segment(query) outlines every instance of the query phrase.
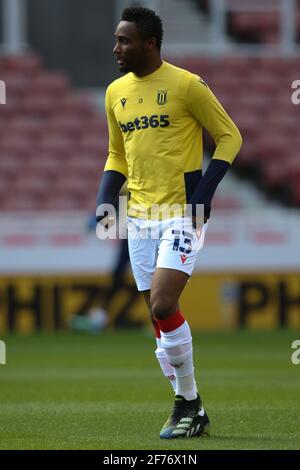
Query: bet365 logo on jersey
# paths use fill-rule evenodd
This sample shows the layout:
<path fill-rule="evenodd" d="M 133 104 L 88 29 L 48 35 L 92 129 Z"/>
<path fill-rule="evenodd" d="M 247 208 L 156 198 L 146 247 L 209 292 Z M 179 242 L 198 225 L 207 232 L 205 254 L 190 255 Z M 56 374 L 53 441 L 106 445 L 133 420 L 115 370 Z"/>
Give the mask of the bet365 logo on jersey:
<path fill-rule="evenodd" d="M 169 115 L 153 115 L 151 116 L 143 116 L 139 118 L 138 117 L 133 120 L 126 123 L 121 123 L 119 120 L 119 125 L 121 129 L 124 133 L 133 131 L 138 130 L 150 128 L 156 128 L 160 127 L 162 128 L 170 126 Z"/>

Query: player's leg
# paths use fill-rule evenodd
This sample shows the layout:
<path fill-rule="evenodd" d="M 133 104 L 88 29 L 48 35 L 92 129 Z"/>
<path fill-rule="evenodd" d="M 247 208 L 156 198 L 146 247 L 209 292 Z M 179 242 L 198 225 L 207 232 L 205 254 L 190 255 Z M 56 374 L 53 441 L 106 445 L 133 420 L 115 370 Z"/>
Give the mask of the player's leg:
<path fill-rule="evenodd" d="M 157 322 L 154 318 L 151 312 L 150 303 L 150 290 L 143 292 L 144 297 L 147 305 L 149 309 L 150 318 L 155 332 L 157 348 L 156 349 L 155 354 L 165 377 L 168 379 L 175 393 L 176 391 L 176 378 L 174 372 L 174 368 L 170 364 L 167 358 L 165 351 L 161 345 L 161 333 Z"/>
<path fill-rule="evenodd" d="M 198 251 L 203 245 L 204 231 L 200 237 L 190 225 L 181 226 L 172 221 L 172 226 L 166 228 L 162 236 L 157 263 L 157 268 L 153 276 L 151 288 L 150 302 L 152 313 L 156 320 L 161 331 L 161 344 L 165 351 L 169 362 L 173 365 L 176 378 L 176 399 L 173 412 L 160 434 L 162 438 L 182 437 L 192 435 L 200 435 L 208 432 L 209 421 L 203 409 L 196 385 L 194 375 L 192 338 L 190 328 L 178 306 L 180 296 L 192 272 Z"/>
<path fill-rule="evenodd" d="M 145 300 L 150 312 L 150 290 L 154 271 L 155 273 L 158 250 L 158 246 L 159 240 L 145 236 L 145 232 L 151 224 L 151 222 L 147 223 L 146 221 L 138 219 L 128 218 L 128 242 L 129 252 L 132 269 L 137 287 L 144 295 Z M 175 393 L 176 385 L 176 381 L 173 368 L 168 362 L 165 352 L 160 343 L 160 331 L 156 322 L 150 314 L 150 317 L 155 331 L 157 347 L 155 353 L 164 375 L 167 377 L 171 384 Z"/>
<path fill-rule="evenodd" d="M 176 378 L 176 394 L 182 396 L 188 400 L 195 400 L 197 397 L 197 388 L 195 383 L 194 374 L 193 355 L 192 340 L 190 328 L 181 311 L 178 304 L 180 296 L 186 284 L 189 277 L 187 273 L 172 269 L 158 268 L 153 277 L 150 300 L 152 313 L 161 331 L 161 345 L 165 352 L 169 362 L 174 367 L 174 371 Z"/>
<path fill-rule="evenodd" d="M 205 414 L 195 381 L 194 372 L 192 338 L 190 328 L 179 308 L 178 301 L 188 279 L 188 274 L 172 269 L 158 268 L 153 277 L 150 300 L 152 312 L 157 322 L 161 332 L 161 346 L 164 350 L 168 361 L 174 368 L 174 373 L 176 377 L 176 395 L 174 407 L 172 413 L 163 427 L 160 434 L 160 438 L 173 438 L 208 434 L 209 422 L 206 414 Z"/>

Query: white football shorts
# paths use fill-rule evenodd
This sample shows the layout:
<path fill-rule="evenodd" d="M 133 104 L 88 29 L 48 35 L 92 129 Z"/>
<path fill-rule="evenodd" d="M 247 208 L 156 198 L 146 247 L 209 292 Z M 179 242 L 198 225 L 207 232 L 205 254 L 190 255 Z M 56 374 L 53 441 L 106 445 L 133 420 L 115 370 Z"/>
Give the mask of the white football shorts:
<path fill-rule="evenodd" d="M 134 277 L 139 291 L 150 290 L 153 276 L 156 268 L 166 268 L 173 269 L 185 272 L 190 276 L 193 271 L 197 255 L 204 243 L 205 234 L 207 227 L 207 223 L 200 229 L 195 229 L 190 218 L 184 218 L 178 217 L 162 220 L 151 220 L 128 217 L 127 221 L 128 229 L 128 241 L 131 264 Z"/>

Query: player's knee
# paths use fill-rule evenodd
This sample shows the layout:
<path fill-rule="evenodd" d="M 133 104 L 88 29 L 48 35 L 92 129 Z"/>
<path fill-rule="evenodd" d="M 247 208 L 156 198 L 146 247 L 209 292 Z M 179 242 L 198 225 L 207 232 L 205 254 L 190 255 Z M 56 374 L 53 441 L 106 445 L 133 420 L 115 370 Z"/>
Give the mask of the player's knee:
<path fill-rule="evenodd" d="M 155 318 L 159 320 L 163 320 L 167 318 L 171 315 L 173 314 L 176 309 L 176 306 L 172 300 L 167 298 L 160 298 L 158 299 L 154 299 L 152 303 L 151 302 L 151 307 L 152 313 L 154 317 Z"/>

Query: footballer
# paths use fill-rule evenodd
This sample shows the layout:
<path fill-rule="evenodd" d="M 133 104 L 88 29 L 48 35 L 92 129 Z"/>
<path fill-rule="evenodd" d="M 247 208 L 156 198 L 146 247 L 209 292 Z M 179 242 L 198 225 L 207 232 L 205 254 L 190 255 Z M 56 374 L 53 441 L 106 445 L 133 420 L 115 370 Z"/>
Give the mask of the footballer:
<path fill-rule="evenodd" d="M 114 203 L 126 179 L 129 193 L 128 212 L 128 241 L 131 264 L 138 290 L 143 292 L 155 330 L 157 347 L 156 356 L 163 372 L 170 382 L 175 392 L 175 401 L 170 415 L 160 432 L 160 438 L 169 439 L 208 435 L 210 423 L 197 387 L 194 372 L 192 338 L 189 325 L 179 305 L 179 299 L 193 270 L 198 252 L 202 248 L 210 214 L 212 198 L 219 183 L 226 173 L 241 147 L 242 139 L 238 129 L 202 78 L 162 60 L 161 51 L 163 29 L 161 20 L 154 11 L 141 7 L 125 8 L 115 33 L 116 44 L 113 50 L 120 70 L 124 75 L 111 83 L 106 90 L 106 110 L 109 134 L 109 145 L 108 156 L 97 199 L 97 206 Z M 206 171 L 202 175 L 202 128 L 207 129 L 217 146 Z M 203 224 L 198 225 L 197 208 L 204 207 Z M 107 221 L 104 213 L 96 218 L 104 226 Z M 153 211 L 153 207 L 171 208 L 169 212 Z M 157 237 L 148 236 L 152 229 L 156 229 Z M 182 208 L 182 212 L 174 211 L 173 207 Z M 188 203 L 192 212 L 185 211 Z"/>

